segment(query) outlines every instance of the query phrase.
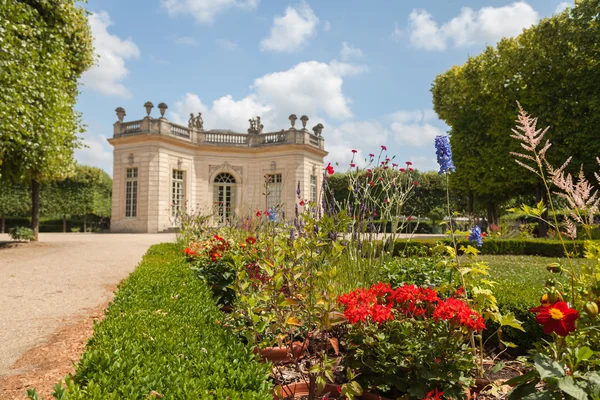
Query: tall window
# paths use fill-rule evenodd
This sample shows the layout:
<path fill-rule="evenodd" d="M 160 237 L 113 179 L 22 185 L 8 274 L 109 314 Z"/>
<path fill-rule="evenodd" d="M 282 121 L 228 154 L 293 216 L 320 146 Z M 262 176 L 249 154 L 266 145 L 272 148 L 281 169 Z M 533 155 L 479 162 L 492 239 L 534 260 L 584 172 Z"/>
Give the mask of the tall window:
<path fill-rule="evenodd" d="M 133 218 L 137 216 L 137 202 L 138 180 L 138 168 L 126 168 L 126 184 L 125 207 L 125 217 Z"/>
<path fill-rule="evenodd" d="M 184 171 L 178 170 L 172 170 L 172 215 L 176 216 L 184 210 L 185 204 L 185 196 L 184 175 Z"/>
<path fill-rule="evenodd" d="M 311 175 L 310 178 L 310 201 L 312 202 L 316 202 L 317 200 L 317 180 L 316 175 Z"/>
<path fill-rule="evenodd" d="M 214 206 L 218 220 L 221 223 L 230 219 L 233 215 L 235 208 L 235 179 L 231 174 L 225 173 L 220 173 L 214 178 L 213 199 Z"/>
<path fill-rule="evenodd" d="M 282 174 L 270 174 L 266 175 L 267 183 L 267 207 L 269 208 L 274 207 L 281 204 L 282 180 Z"/>

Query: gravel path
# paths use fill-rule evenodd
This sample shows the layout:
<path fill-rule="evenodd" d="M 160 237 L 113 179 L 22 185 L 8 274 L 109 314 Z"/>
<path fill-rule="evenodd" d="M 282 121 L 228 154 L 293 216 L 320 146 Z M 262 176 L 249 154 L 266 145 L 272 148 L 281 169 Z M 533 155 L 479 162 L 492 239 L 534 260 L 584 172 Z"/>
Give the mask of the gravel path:
<path fill-rule="evenodd" d="M 0 377 L 25 372 L 10 368 L 26 351 L 48 340 L 52 334 L 73 320 L 86 315 L 112 298 L 112 289 L 133 271 L 143 255 L 152 244 L 175 241 L 175 234 L 111 234 L 41 233 L 39 242 L 15 246 L 2 243 L 9 240 L 8 236 L 0 234 Z"/>

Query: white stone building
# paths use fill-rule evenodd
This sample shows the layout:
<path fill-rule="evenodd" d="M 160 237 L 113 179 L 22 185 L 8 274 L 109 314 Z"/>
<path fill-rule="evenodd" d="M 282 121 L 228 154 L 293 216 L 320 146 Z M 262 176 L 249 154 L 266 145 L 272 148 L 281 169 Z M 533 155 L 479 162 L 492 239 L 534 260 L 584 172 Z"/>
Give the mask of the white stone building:
<path fill-rule="evenodd" d="M 291 127 L 284 131 L 263 133 L 259 117 L 252 119 L 247 133 L 236 133 L 226 130 L 204 130 L 201 115 L 191 117 L 187 127 L 170 122 L 163 116 L 167 107 L 164 103 L 159 104 L 161 118 L 151 118 L 152 103 L 146 102 L 147 116 L 140 120 L 124 123 L 125 109 L 117 108 L 118 121 L 114 125 L 114 136 L 108 140 L 114 150 L 111 232 L 161 232 L 175 227 L 177 210 L 213 212 L 215 225 L 231 219 L 253 215 L 258 211 L 280 205 L 288 216 L 292 216 L 297 199 L 296 191 L 299 182 L 303 198 L 316 201 L 322 181 L 324 151 L 324 140 L 321 134 L 323 127 L 320 123 L 310 131 L 306 128 L 307 116 L 300 117 L 301 127 L 295 127 L 296 115 L 290 115 Z"/>

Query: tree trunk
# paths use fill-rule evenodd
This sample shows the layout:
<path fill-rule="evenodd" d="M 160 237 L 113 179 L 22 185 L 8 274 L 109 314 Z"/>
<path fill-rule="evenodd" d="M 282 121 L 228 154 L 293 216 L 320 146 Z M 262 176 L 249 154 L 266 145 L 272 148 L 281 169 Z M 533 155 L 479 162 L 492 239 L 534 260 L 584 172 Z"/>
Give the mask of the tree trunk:
<path fill-rule="evenodd" d="M 488 204 L 488 225 L 490 224 L 499 225 L 498 217 L 497 212 L 496 205 L 493 201 L 489 201 Z"/>
<path fill-rule="evenodd" d="M 35 241 L 38 241 L 39 231 L 39 220 L 40 198 L 40 182 L 33 179 L 31 183 L 32 195 L 32 208 L 31 213 L 32 211 L 31 217 L 32 215 L 31 225 L 33 232 Z"/>
<path fill-rule="evenodd" d="M 468 196 L 468 212 L 471 214 L 475 213 L 474 212 L 474 193 L 471 191 L 469 191 Z"/>
<path fill-rule="evenodd" d="M 63 215 L 63 233 L 66 233 L 67 231 L 67 220 L 66 215 Z"/>
<path fill-rule="evenodd" d="M 548 215 L 548 202 L 547 195 L 544 189 L 540 183 L 536 187 L 536 203 L 543 201 L 546 209 L 540 217 L 547 221 Z M 547 237 L 548 231 L 548 226 L 546 222 L 538 219 L 538 237 L 543 238 Z"/>
<path fill-rule="evenodd" d="M 1 214 L 0 232 L 1 233 L 5 233 L 5 213 L 3 210 Z"/>
<path fill-rule="evenodd" d="M 83 219 L 83 231 L 84 233 L 87 232 L 87 216 L 88 215 L 84 214 Z"/>

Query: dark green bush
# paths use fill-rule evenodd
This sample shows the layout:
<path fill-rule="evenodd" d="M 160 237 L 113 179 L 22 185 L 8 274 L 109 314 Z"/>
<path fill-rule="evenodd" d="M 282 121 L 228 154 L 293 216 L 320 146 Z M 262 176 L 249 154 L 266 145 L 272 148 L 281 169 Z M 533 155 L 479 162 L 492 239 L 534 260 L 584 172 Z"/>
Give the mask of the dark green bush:
<path fill-rule="evenodd" d="M 484 239 L 482 247 L 478 248 L 483 255 L 535 255 L 547 257 L 564 257 L 564 250 L 560 240 L 530 239 Z M 395 245 L 394 254 L 398 255 L 409 249 L 420 247 L 424 249 L 433 247 L 438 243 L 442 243 L 448 245 L 452 245 L 451 239 L 444 239 L 440 240 L 415 238 L 409 242 L 405 240 L 398 240 Z M 568 251 L 576 257 L 582 257 L 584 249 L 584 241 L 566 241 L 565 244 Z M 462 239 L 457 241 L 458 247 L 472 245 L 475 243 Z"/>
<path fill-rule="evenodd" d="M 105 319 L 97 325 L 73 376 L 67 380 L 67 392 L 61 399 L 145 399 L 149 398 L 180 399 L 272 399 L 272 386 L 268 380 L 269 366 L 256 361 L 251 351 L 234 339 L 230 333 L 220 326 L 223 316 L 216 306 L 210 290 L 186 264 L 178 246 L 174 244 L 152 246 L 134 273 L 121 284 L 113 303 L 108 308 Z"/>

